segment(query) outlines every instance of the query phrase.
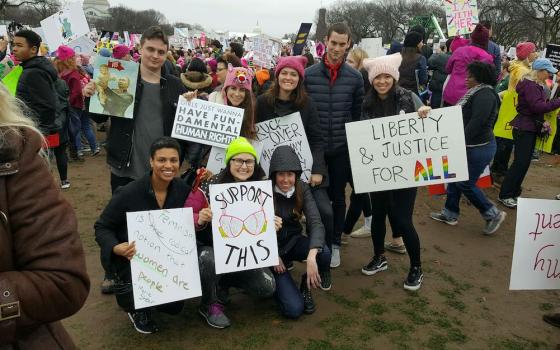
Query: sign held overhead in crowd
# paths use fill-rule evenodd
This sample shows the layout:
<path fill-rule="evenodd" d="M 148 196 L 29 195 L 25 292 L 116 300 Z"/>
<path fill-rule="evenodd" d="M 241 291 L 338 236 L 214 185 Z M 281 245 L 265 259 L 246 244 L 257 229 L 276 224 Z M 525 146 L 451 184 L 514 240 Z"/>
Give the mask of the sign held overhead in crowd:
<path fill-rule="evenodd" d="M 476 0 L 443 0 L 446 13 L 446 19 L 448 34 L 449 38 L 460 35 L 466 35 L 471 33 L 479 22 L 477 2 Z"/>
<path fill-rule="evenodd" d="M 383 48 L 382 39 L 382 38 L 363 38 L 359 45 L 359 47 L 366 51 L 369 57 L 369 58 L 373 58 L 382 56 L 386 54 L 386 50 Z"/>
<path fill-rule="evenodd" d="M 552 63 L 555 68 L 560 70 L 560 45 L 554 44 L 547 44 L 546 49 L 545 58 L 548 58 Z"/>
<path fill-rule="evenodd" d="M 312 23 L 301 23 L 300 28 L 296 37 L 296 39 L 292 49 L 293 51 L 293 55 L 296 56 L 301 55 L 304 47 L 306 46 L 306 42 L 312 26 Z"/>
<path fill-rule="evenodd" d="M 89 34 L 90 30 L 80 2 L 71 2 L 66 5 L 63 10 L 56 13 L 45 19 L 40 22 L 44 33 L 44 38 L 51 52 L 56 50 L 60 45 L 68 45 L 71 41 L 85 35 Z"/>

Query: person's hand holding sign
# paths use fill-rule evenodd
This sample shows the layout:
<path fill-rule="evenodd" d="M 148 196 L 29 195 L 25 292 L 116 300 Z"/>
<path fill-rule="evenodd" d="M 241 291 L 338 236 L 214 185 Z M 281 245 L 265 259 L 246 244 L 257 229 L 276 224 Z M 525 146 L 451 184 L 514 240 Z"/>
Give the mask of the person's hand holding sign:
<path fill-rule="evenodd" d="M 136 253 L 135 242 L 133 241 L 130 243 L 127 242 L 121 243 L 113 247 L 113 253 L 116 255 L 122 256 L 128 259 L 129 260 L 131 260 Z"/>
<path fill-rule="evenodd" d="M 310 179 L 309 182 L 311 187 L 320 186 L 323 180 L 323 175 L 319 174 L 312 174 Z"/>
<path fill-rule="evenodd" d="M 277 216 L 275 216 L 274 223 L 275 223 L 275 227 L 276 231 L 279 231 L 282 227 L 282 218 L 281 218 Z"/>
<path fill-rule="evenodd" d="M 182 96 L 189 102 L 198 97 L 198 90 L 193 90 L 195 91 L 190 91 L 186 93 L 185 92 Z"/>
<path fill-rule="evenodd" d="M 92 80 L 83 88 L 82 93 L 86 98 L 89 97 L 93 96 L 96 90 L 96 85 L 94 81 Z"/>
<path fill-rule="evenodd" d="M 201 226 L 212 221 L 212 212 L 210 208 L 203 208 L 199 213 L 198 221 L 198 225 Z"/>
<path fill-rule="evenodd" d="M 279 256 L 278 261 L 279 259 L 279 265 L 274 266 L 274 270 L 277 274 L 281 274 L 286 272 L 287 271 L 285 266 L 281 258 Z"/>
<path fill-rule="evenodd" d="M 426 118 L 429 114 L 431 112 L 432 108 L 428 106 L 423 106 L 419 108 L 418 111 L 417 111 L 420 118 Z"/>

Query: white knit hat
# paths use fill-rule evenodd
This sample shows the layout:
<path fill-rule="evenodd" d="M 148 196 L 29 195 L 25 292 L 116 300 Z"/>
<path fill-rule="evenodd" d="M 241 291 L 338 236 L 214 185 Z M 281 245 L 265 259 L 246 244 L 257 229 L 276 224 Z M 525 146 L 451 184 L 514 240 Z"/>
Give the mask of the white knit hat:
<path fill-rule="evenodd" d="M 395 53 L 395 54 L 377 57 L 378 58 L 372 58 L 364 59 L 363 64 L 364 68 L 367 70 L 370 83 L 372 83 L 375 77 L 381 74 L 390 74 L 397 82 L 399 79 L 399 68 L 402 61 L 401 53 Z"/>

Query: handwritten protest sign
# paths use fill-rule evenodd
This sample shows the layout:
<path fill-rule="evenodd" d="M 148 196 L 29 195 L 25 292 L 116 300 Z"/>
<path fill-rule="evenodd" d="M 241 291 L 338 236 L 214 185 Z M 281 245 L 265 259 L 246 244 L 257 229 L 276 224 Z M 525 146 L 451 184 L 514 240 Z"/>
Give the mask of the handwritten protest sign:
<path fill-rule="evenodd" d="M 517 219 L 510 283 L 510 290 L 556 289 L 560 289 L 560 201 L 552 200 L 518 198 Z"/>
<path fill-rule="evenodd" d="M 95 48 L 96 48 L 96 42 L 95 42 L 89 38 L 89 34 L 86 34 L 76 39 L 71 41 L 68 45 L 70 47 L 74 50 L 76 54 L 91 54 L 93 53 Z"/>
<path fill-rule="evenodd" d="M 127 222 L 129 242 L 135 241 L 137 251 L 131 262 L 131 269 L 135 309 L 138 309 L 196 297 L 201 295 L 201 286 L 192 209 L 187 207 L 178 209 L 160 210 L 127 213 Z"/>
<path fill-rule="evenodd" d="M 280 45 L 277 43 L 265 37 L 256 36 L 256 37 L 251 38 L 251 50 L 253 53 L 253 63 L 258 66 L 268 68 L 273 68 L 273 60 L 274 56 L 278 56 L 280 53 Z"/>
<path fill-rule="evenodd" d="M 299 112 L 262 122 L 256 124 L 257 139 L 262 145 L 262 152 L 260 160 L 260 164 L 267 175 L 269 170 L 271 157 L 274 151 L 278 146 L 287 145 L 291 146 L 296 152 L 300 160 L 303 171 L 301 178 L 304 182 L 308 182 L 311 176 L 311 172 L 313 163 L 313 158 Z"/>
<path fill-rule="evenodd" d="M 60 45 L 66 45 L 81 36 L 89 34 L 90 30 L 80 2 L 70 2 L 63 10 L 56 13 L 45 19 L 40 22 L 42 28 L 44 32 L 44 38 L 51 51 L 55 51 Z"/>
<path fill-rule="evenodd" d="M 96 84 L 96 93 L 91 97 L 89 111 L 95 113 L 108 115 L 116 117 L 133 118 L 134 100 L 135 98 L 139 64 L 131 61 L 123 61 L 105 57 L 97 56 L 94 63 L 94 74 L 93 78 Z"/>
<path fill-rule="evenodd" d="M 195 99 L 190 102 L 180 95 L 171 136 L 176 138 L 222 148 L 226 148 L 232 140 L 239 136 L 244 113 L 244 109 L 214 103 L 198 99 Z"/>
<path fill-rule="evenodd" d="M 560 45 L 552 44 L 547 44 L 546 49 L 545 58 L 548 58 L 556 69 L 560 69 Z"/>
<path fill-rule="evenodd" d="M 432 111 L 427 118 L 420 118 L 417 113 L 411 113 L 350 123 L 346 124 L 347 138 L 354 184 L 356 193 L 361 193 L 422 186 L 436 184 L 463 181 L 468 180 L 468 173 L 461 107 L 455 106 Z"/>
<path fill-rule="evenodd" d="M 212 147 L 210 151 L 206 168 L 215 174 L 219 173 L 226 166 L 224 162 L 225 158 L 226 149 L 217 147 Z M 253 146 L 257 154 L 259 160 L 261 159 L 262 149 L 262 143 L 252 140 L 248 140 Z"/>
<path fill-rule="evenodd" d="M 212 210 L 212 226 L 216 273 L 220 274 L 278 265 L 278 251 L 276 233 L 274 221 L 275 215 L 273 201 L 272 185 L 270 181 L 258 181 L 210 185 L 210 206 Z"/>
<path fill-rule="evenodd" d="M 386 54 L 386 52 L 383 46 L 382 42 L 382 38 L 363 38 L 358 46 L 368 53 L 369 58 L 373 58 L 382 56 Z"/>
<path fill-rule="evenodd" d="M 446 15 L 448 34 L 449 37 L 470 34 L 474 29 L 479 20 L 478 15 L 477 0 L 444 0 Z"/>

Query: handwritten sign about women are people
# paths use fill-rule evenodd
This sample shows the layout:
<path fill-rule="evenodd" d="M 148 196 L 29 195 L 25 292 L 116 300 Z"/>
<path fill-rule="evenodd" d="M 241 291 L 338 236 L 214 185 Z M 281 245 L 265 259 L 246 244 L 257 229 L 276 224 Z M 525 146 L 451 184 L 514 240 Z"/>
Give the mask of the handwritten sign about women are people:
<path fill-rule="evenodd" d="M 274 220 L 275 216 L 273 201 L 273 193 L 271 181 L 257 181 L 210 185 L 210 206 L 212 210 L 212 226 L 216 273 L 220 274 L 278 265 L 278 251 L 276 233 Z"/>
<path fill-rule="evenodd" d="M 301 178 L 304 182 L 308 182 L 310 178 L 313 164 L 313 158 L 303 124 L 299 112 L 262 122 L 256 124 L 257 139 L 262 145 L 262 151 L 260 163 L 267 175 L 269 170 L 271 157 L 275 149 L 279 146 L 288 145 L 294 149 L 300 160 L 303 171 Z"/>
<path fill-rule="evenodd" d="M 226 148 L 230 142 L 240 135 L 242 121 L 245 110 L 238 108 L 197 99 L 188 101 L 180 95 L 172 132 L 171 136 L 175 138 L 181 139 L 223 148 Z"/>
<path fill-rule="evenodd" d="M 411 113 L 350 123 L 346 124 L 347 139 L 356 194 L 361 193 L 422 186 L 444 183 L 463 181 L 468 179 L 467 161 L 461 107 L 455 106 L 431 111 L 427 118 L 420 118 L 417 113 Z"/>
<path fill-rule="evenodd" d="M 135 308 L 138 309 L 201 296 L 201 286 L 192 209 L 187 207 L 178 209 L 160 210 L 127 213 L 127 222 L 129 241 L 135 241 L 137 252 L 131 261 L 131 268 Z"/>
<path fill-rule="evenodd" d="M 517 219 L 510 283 L 510 290 L 560 289 L 560 201 L 552 200 L 518 198 Z"/>
<path fill-rule="evenodd" d="M 473 31 L 476 25 L 479 21 L 479 17 L 477 5 L 477 0 L 444 0 L 448 32 L 448 36 L 450 37 L 469 34 Z"/>

